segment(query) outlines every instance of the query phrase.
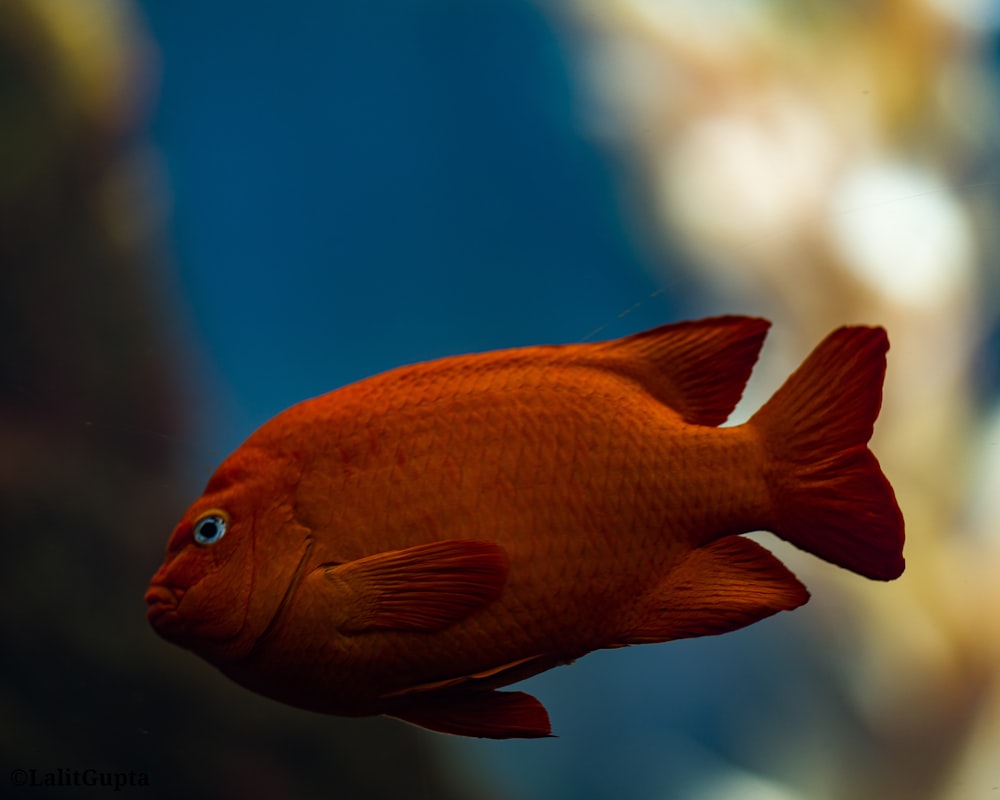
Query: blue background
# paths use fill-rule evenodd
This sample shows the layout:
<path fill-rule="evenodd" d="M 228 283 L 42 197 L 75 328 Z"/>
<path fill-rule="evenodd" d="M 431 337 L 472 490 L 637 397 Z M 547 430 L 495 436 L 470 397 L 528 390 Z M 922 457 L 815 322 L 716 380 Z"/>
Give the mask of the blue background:
<path fill-rule="evenodd" d="M 182 293 L 191 305 L 195 330 L 239 409 L 223 437 L 232 446 L 254 426 L 293 402 L 392 366 L 451 353 L 534 343 L 578 340 L 658 288 L 629 231 L 636 226 L 620 207 L 615 162 L 586 134 L 580 90 L 570 70 L 575 37 L 532 4 L 506 0 L 466 3 L 427 0 L 419 3 L 397 2 L 270 5 L 217 2 L 197 6 L 151 2 L 142 3 L 162 60 L 161 86 L 151 130 L 166 160 L 173 197 L 172 237 Z M 670 294 L 647 301 L 625 324 L 601 332 L 611 337 L 677 318 L 685 298 Z"/>

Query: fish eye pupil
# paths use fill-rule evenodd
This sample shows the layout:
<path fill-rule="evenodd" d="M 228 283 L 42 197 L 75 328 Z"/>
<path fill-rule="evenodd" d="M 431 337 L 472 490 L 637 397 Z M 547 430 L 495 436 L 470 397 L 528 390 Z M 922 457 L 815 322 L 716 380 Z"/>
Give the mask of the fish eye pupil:
<path fill-rule="evenodd" d="M 197 544 L 205 546 L 213 544 L 219 540 L 224 534 L 226 529 L 226 520 L 220 516 L 213 515 L 204 518 L 197 523 L 194 528 L 193 538 Z"/>

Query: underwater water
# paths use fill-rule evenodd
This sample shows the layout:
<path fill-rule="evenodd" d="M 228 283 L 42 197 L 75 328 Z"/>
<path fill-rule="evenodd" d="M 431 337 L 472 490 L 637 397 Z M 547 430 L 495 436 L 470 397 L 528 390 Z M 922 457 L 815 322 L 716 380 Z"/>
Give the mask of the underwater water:
<path fill-rule="evenodd" d="M 75 40 L 26 0 L 0 11 L 0 58 L 19 78 L 0 112 L 15 120 L 0 197 L 4 344 L 3 599 L 3 766 L 68 791 L 103 793 L 100 775 L 146 797 L 571 798 L 787 799 L 807 796 L 791 787 L 829 784 L 842 763 L 868 764 L 870 797 L 919 796 L 879 792 L 879 754 L 905 764 L 907 748 L 944 774 L 952 753 L 932 755 L 864 716 L 844 697 L 844 674 L 858 680 L 852 655 L 858 606 L 820 584 L 808 606 L 725 636 L 598 653 L 529 680 L 524 686 L 548 707 L 557 739 L 501 742 L 447 737 L 387 719 L 341 719 L 292 709 L 244 691 L 196 657 L 160 640 L 145 622 L 142 594 L 176 520 L 220 460 L 272 415 L 298 401 L 394 366 L 457 353 L 623 335 L 669 321 L 720 313 L 763 313 L 759 307 L 693 280 L 693 253 L 658 242 L 636 206 L 653 200 L 637 192 L 623 202 L 624 162 L 595 129 L 596 109 L 574 69 L 587 37 L 566 12 L 518 0 L 302 4 L 283 8 L 225 0 L 193 7 L 145 0 L 104 5 L 135 45 L 116 67 L 134 81 L 124 111 L 104 108 L 98 80 L 70 79 L 59 46 L 93 59 L 93 76 L 114 68 L 111 47 L 78 18 L 64 30 L 91 31 Z M 829 650 L 816 648 L 811 633 L 833 621 Z M 970 709 L 988 692 L 947 697 Z M 851 754 L 845 762 L 816 760 L 827 749 Z M 970 797 L 940 793 L 925 782 L 923 797 Z"/>

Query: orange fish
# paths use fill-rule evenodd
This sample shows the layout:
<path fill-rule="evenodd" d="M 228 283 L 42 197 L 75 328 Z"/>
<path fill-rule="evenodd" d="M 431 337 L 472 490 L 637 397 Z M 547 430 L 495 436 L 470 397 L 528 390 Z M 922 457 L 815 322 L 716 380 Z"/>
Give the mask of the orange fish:
<path fill-rule="evenodd" d="M 222 463 L 174 531 L 146 596 L 149 620 L 162 637 L 192 650 L 248 689 L 305 709 L 351 716 L 385 714 L 445 733 L 496 738 L 549 736 L 549 715 L 533 696 L 499 688 L 600 649 L 727 632 L 807 602 L 807 590 L 769 551 L 739 534 L 764 529 L 825 560 L 870 578 L 889 581 L 903 572 L 903 521 L 891 487 L 867 445 L 880 407 L 888 340 L 882 328 L 844 327 L 830 334 L 747 424 L 721 428 L 742 393 L 769 326 L 765 320 L 730 316 L 669 325 L 610 342 L 516 349 L 450 358 L 399 368 L 296 405 L 267 422 Z"/>

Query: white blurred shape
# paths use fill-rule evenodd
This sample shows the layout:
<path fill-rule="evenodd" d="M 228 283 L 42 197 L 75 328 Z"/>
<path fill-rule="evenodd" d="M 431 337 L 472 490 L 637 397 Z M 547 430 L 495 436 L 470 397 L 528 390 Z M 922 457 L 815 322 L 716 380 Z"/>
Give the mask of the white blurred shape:
<path fill-rule="evenodd" d="M 706 781 L 689 793 L 690 800 L 807 800 L 804 796 L 792 791 L 778 783 L 767 779 L 759 775 L 729 770 Z"/>
<path fill-rule="evenodd" d="M 648 31 L 664 33 L 668 38 L 673 38 L 678 30 L 683 30 L 685 40 L 702 48 L 719 49 L 729 47 L 746 38 L 747 32 L 760 27 L 762 20 L 760 3 L 743 0 L 715 0 L 711 3 L 705 3 L 701 0 L 625 0 L 621 7 L 631 15 L 636 23 Z"/>
<path fill-rule="evenodd" d="M 979 450 L 976 467 L 972 472 L 974 477 L 970 492 L 971 498 L 969 505 L 969 526 L 974 535 L 993 551 L 995 557 L 1000 558 L 1000 527 L 995 523 L 1000 517 L 1000 407 L 993 411 L 990 419 L 984 423 L 978 442 Z"/>
<path fill-rule="evenodd" d="M 741 249 L 751 242 L 777 244 L 800 232 L 816 209 L 839 152 L 828 124 L 810 103 L 786 91 L 764 92 L 752 101 L 706 117 L 691 125 L 669 152 L 663 167 L 662 185 L 667 189 L 669 210 L 686 230 L 720 246 Z"/>
<path fill-rule="evenodd" d="M 973 241 L 968 222 L 955 196 L 938 178 L 913 166 L 883 161 L 856 167 L 839 180 L 829 206 L 829 224 L 835 245 L 841 252 L 848 268 L 885 299 L 915 309 L 932 308 L 968 284 L 972 267 Z"/>
<path fill-rule="evenodd" d="M 1000 2 L 996 0 L 924 0 L 928 5 L 943 16 L 970 30 L 987 31 L 994 29 L 1000 25 Z"/>

